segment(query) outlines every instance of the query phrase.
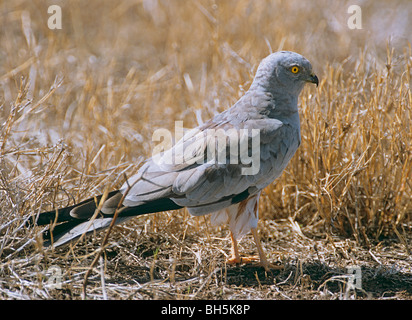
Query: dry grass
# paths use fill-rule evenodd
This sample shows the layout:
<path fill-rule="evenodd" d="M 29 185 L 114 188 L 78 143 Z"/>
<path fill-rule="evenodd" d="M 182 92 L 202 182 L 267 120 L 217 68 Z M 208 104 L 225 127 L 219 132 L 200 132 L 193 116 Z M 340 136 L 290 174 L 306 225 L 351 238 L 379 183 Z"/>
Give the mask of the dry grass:
<path fill-rule="evenodd" d="M 349 2 L 253 1 L 54 1 L 63 8 L 63 30 L 47 29 L 47 5 L 42 1 L 15 0 L 0 2 L 0 298 L 5 299 L 78 299 L 82 297 L 118 299 L 298 299 L 373 298 L 411 299 L 412 295 L 411 245 L 412 235 L 412 167 L 411 22 L 407 14 L 412 10 L 410 1 L 392 1 L 390 5 L 384 1 L 366 1 L 362 3 L 363 30 L 349 30 L 346 24 Z M 120 186 L 125 177 L 133 174 L 142 159 L 151 155 L 153 131 L 158 128 L 174 129 L 174 120 L 183 120 L 186 128 L 231 106 L 247 89 L 260 59 L 279 48 L 300 52 L 311 61 L 321 81 L 318 89 L 307 87 L 301 96 L 302 145 L 283 176 L 265 190 L 260 206 L 261 217 L 260 232 L 270 259 L 284 263 L 285 269 L 268 276 L 257 267 L 226 267 L 224 261 L 230 245 L 225 228 L 211 228 L 207 218 L 192 218 L 184 211 L 143 216 L 115 229 L 101 257 L 90 273 L 87 287 L 83 278 L 100 248 L 103 235 L 97 235 L 75 247 L 53 250 L 42 250 L 39 229 L 24 226 L 30 216 L 51 208 L 69 204 Z M 362 290 L 348 291 L 346 277 L 349 265 L 361 266 Z M 61 269 L 62 289 L 55 289 L 47 285 L 54 266 Z M 240 244 L 244 253 L 255 254 L 253 242 L 247 236 Z"/>

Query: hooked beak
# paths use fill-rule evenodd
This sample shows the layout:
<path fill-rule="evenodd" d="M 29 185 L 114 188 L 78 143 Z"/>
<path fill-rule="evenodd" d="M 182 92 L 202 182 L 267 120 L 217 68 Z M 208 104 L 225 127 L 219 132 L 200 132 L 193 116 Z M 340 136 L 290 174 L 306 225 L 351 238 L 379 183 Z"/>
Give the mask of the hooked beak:
<path fill-rule="evenodd" d="M 313 73 L 311 73 L 311 74 L 307 81 L 312 83 L 316 84 L 317 88 L 319 84 L 319 82 L 318 77 Z"/>

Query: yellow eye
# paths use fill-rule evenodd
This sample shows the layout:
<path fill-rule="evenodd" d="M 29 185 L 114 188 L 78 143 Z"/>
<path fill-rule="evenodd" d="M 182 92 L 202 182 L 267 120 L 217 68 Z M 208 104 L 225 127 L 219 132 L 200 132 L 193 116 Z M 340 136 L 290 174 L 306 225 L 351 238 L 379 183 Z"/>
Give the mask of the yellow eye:
<path fill-rule="evenodd" d="M 299 72 L 299 68 L 297 66 L 293 66 L 291 69 L 291 72 L 295 74 Z"/>

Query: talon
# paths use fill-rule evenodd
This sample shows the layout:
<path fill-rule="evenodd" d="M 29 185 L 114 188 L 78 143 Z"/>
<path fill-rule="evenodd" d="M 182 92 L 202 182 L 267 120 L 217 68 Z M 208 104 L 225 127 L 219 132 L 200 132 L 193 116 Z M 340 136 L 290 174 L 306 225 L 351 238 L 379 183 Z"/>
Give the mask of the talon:
<path fill-rule="evenodd" d="M 255 265 L 258 266 L 259 266 L 264 268 L 266 272 L 271 272 L 271 270 L 282 270 L 286 267 L 283 265 L 276 265 L 269 263 L 264 263 L 260 262 Z"/>
<path fill-rule="evenodd" d="M 240 259 L 242 258 L 238 259 L 234 257 L 231 258 L 226 260 L 226 263 L 229 264 L 234 265 L 232 264 L 237 264 L 241 263 L 242 259 Z"/>

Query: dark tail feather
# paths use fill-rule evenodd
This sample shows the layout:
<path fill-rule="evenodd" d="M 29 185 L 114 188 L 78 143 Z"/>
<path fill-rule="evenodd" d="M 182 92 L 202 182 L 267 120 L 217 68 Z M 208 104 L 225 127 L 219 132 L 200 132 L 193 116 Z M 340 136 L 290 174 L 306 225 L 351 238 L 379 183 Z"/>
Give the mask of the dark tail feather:
<path fill-rule="evenodd" d="M 43 235 L 44 239 L 44 245 L 48 246 L 52 244 L 57 247 L 80 237 L 81 235 L 105 229 L 109 226 L 113 218 L 113 214 L 103 214 L 101 211 L 93 221 L 89 220 L 93 215 L 102 196 L 103 195 L 84 201 L 76 205 L 58 210 L 57 217 L 57 223 L 50 229 L 45 231 Z M 183 207 L 178 205 L 168 198 L 161 198 L 133 207 L 122 207 L 119 212 L 118 216 L 116 220 L 116 224 L 121 223 L 135 216 L 152 213 L 179 209 Z M 40 214 L 36 224 L 39 225 L 54 224 L 56 219 L 56 211 L 48 211 Z M 112 197 L 118 195 L 118 190 L 108 194 L 108 201 Z M 73 214 L 81 205 L 80 216 L 85 218 L 78 218 L 79 215 Z M 89 210 L 89 214 L 85 214 L 85 210 Z"/>
<path fill-rule="evenodd" d="M 74 218 L 70 214 L 73 209 L 82 206 L 88 205 L 89 213 L 90 211 L 92 215 L 97 207 L 96 204 L 98 205 L 103 195 L 100 195 L 95 197 L 88 199 L 74 205 L 60 209 L 46 212 L 40 213 L 37 220 L 35 216 L 30 221 L 32 225 L 39 225 L 37 226 L 47 225 L 55 222 L 59 223 L 61 222 L 72 221 Z M 108 194 L 107 198 L 112 197 L 120 191 L 113 191 Z M 56 222 L 56 212 L 58 214 Z"/>
<path fill-rule="evenodd" d="M 169 198 L 161 198 L 156 200 L 150 201 L 135 207 L 123 207 L 119 215 L 121 217 L 131 217 L 140 215 L 153 213 L 166 211 L 175 210 L 183 208 L 183 207 L 178 205 Z M 110 217 L 113 215 L 103 215 L 103 217 Z"/>

